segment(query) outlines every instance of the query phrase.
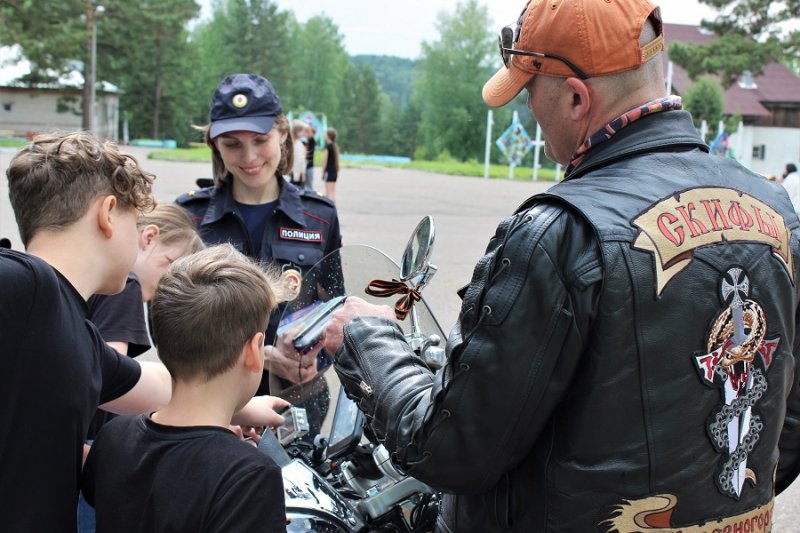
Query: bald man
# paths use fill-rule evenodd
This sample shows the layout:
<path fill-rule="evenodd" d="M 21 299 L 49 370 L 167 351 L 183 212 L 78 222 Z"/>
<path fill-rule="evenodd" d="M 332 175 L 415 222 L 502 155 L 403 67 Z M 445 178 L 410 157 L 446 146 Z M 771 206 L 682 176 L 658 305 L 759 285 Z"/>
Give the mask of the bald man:
<path fill-rule="evenodd" d="M 411 475 L 445 491 L 438 523 L 440 531 L 601 532 L 770 531 L 775 493 L 789 485 L 800 469 L 800 396 L 795 366 L 798 312 L 798 221 L 785 192 L 731 160 L 710 156 L 677 96 L 667 96 L 662 71 L 663 36 L 660 10 L 646 0 L 530 0 L 515 26 L 502 29 L 500 40 L 504 65 L 484 86 L 483 99 L 496 108 L 527 92 L 527 105 L 544 132 L 546 156 L 566 167 L 566 180 L 529 199 L 499 226 L 462 297 L 462 311 L 447 343 L 448 365 L 434 374 L 417 358 L 385 311 L 351 297 L 327 330 L 330 349 L 344 332 L 349 342 L 337 351 L 336 367 L 349 396 L 355 399 L 396 463 Z"/>

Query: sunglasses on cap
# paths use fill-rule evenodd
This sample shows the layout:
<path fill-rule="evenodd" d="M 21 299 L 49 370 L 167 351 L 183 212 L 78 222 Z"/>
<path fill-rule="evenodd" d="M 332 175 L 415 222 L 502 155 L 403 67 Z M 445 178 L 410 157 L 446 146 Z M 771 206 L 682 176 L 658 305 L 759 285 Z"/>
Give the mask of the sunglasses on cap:
<path fill-rule="evenodd" d="M 499 38 L 499 45 L 501 57 L 506 68 L 510 68 L 511 55 L 516 55 L 532 57 L 547 58 L 558 60 L 564 64 L 576 74 L 580 79 L 585 80 L 589 78 L 584 72 L 568 60 L 558 55 L 522 50 L 518 50 L 514 48 L 514 30 L 508 26 L 501 30 Z"/>

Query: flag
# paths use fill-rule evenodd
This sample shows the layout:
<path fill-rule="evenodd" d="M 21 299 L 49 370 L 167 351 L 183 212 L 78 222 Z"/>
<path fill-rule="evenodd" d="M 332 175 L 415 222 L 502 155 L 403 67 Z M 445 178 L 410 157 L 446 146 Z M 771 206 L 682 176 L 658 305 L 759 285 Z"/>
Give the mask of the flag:
<path fill-rule="evenodd" d="M 729 140 L 727 132 L 723 130 L 721 130 L 712 142 L 710 146 L 710 150 L 711 154 L 723 157 L 730 155 L 730 151 Z"/>
<path fill-rule="evenodd" d="M 534 144 L 527 132 L 522 125 L 519 119 L 518 113 L 514 111 L 511 125 L 505 130 L 497 140 L 496 144 L 501 151 L 506 157 L 510 165 L 517 166 L 523 158 L 530 150 Z"/>

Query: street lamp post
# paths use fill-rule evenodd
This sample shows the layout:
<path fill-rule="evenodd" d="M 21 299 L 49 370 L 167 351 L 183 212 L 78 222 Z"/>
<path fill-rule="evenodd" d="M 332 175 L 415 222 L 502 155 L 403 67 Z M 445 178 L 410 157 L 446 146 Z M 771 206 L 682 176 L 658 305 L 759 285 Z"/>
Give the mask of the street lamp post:
<path fill-rule="evenodd" d="M 91 33 L 90 74 L 89 81 L 90 85 L 89 98 L 89 122 L 88 126 L 91 133 L 96 134 L 96 70 L 97 48 L 97 20 L 96 15 L 104 13 L 105 9 L 102 5 L 97 5 L 90 11 L 91 15 L 90 21 L 91 27 Z"/>

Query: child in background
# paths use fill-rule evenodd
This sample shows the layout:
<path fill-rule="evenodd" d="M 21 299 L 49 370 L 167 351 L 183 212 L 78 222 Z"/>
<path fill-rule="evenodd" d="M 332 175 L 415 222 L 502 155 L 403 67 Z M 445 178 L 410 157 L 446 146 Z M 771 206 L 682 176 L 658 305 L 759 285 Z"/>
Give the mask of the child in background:
<path fill-rule="evenodd" d="M 227 427 L 233 414 L 250 400 L 258 388 L 264 365 L 264 336 L 269 316 L 281 298 L 279 283 L 227 243 L 207 249 L 176 261 L 159 283 L 151 305 L 153 329 L 159 344 L 159 355 L 172 376 L 173 392 L 169 404 L 151 415 L 118 417 L 104 426 L 94 442 L 84 467 L 83 490 L 97 513 L 97 531 L 102 532 L 227 531 L 285 531 L 285 511 L 281 471 L 270 458 L 242 441 Z"/>
<path fill-rule="evenodd" d="M 137 228 L 139 233 L 137 258 L 122 292 L 114 295 L 94 295 L 88 301 L 87 317 L 97 328 L 103 340 L 121 354 L 135 357 L 147 351 L 150 345 L 143 303 L 151 300 L 159 280 L 175 260 L 203 249 L 203 244 L 188 213 L 176 204 L 161 204 L 152 211 L 138 215 Z M 91 533 L 95 531 L 94 511 L 81 496 L 78 507 L 78 533 Z M 89 427 L 87 438 L 89 445 L 103 425 L 116 415 L 98 409 Z M 89 453 L 87 445 L 83 453 Z"/>
<path fill-rule="evenodd" d="M 323 180 L 325 183 L 326 195 L 331 201 L 335 203 L 335 191 L 339 168 L 339 150 L 336 143 L 337 135 L 337 131 L 333 128 L 329 128 L 326 132 L 324 138 L 326 144 L 324 149 L 322 162 Z"/>
<path fill-rule="evenodd" d="M 293 156 L 293 162 L 291 174 L 291 183 L 301 189 L 305 187 L 306 175 L 306 148 L 304 144 L 304 140 L 306 133 L 306 127 L 304 123 L 295 119 L 292 123 L 292 134 L 294 155 Z"/>
<path fill-rule="evenodd" d="M 163 204 L 155 207 L 153 211 L 140 215 L 137 221 L 139 235 L 137 259 L 127 280 L 125 289 L 120 293 L 112 296 L 100 295 L 92 296 L 88 302 L 88 317 L 97 327 L 105 341 L 120 353 L 134 357 L 148 350 L 150 346 L 142 303 L 151 301 L 159 280 L 175 260 L 203 249 L 203 244 L 188 213 L 176 204 Z"/>

